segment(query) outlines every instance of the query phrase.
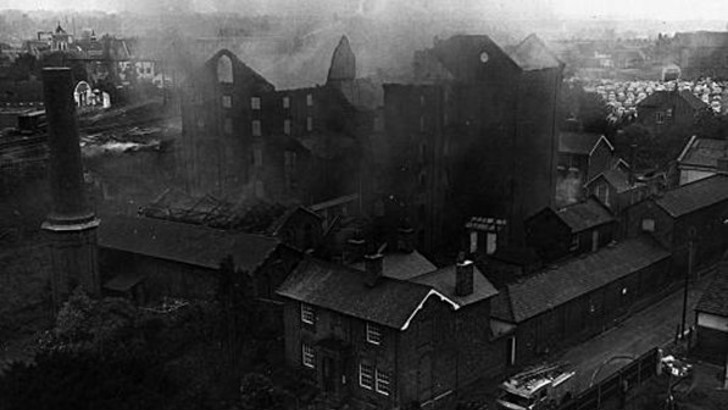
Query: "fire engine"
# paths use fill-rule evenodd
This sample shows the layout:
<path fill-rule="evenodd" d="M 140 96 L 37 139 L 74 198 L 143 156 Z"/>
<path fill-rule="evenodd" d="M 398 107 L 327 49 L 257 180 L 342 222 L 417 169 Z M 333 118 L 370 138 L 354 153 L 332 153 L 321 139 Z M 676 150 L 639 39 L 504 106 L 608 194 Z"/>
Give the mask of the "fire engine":
<path fill-rule="evenodd" d="M 553 409 L 572 397 L 572 383 L 576 372 L 566 371 L 562 365 L 542 365 L 519 373 L 505 380 L 500 386 L 497 401 L 499 408 L 511 410 L 534 410 Z"/>

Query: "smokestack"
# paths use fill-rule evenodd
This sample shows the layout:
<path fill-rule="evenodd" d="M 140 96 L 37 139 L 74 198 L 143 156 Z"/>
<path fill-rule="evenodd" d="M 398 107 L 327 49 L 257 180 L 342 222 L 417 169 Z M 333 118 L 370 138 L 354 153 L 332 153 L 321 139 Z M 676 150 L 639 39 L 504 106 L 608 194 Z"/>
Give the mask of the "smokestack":
<path fill-rule="evenodd" d="M 100 288 L 97 261 L 96 232 L 99 222 L 86 202 L 78 131 L 73 94 L 73 82 L 71 69 L 63 67 L 43 68 L 43 81 L 45 108 L 48 122 L 50 155 L 49 177 L 53 204 L 52 208 L 41 228 L 48 234 L 52 255 L 52 285 L 54 304 L 56 308 L 60 307 L 70 293 L 76 286 L 80 286 L 88 293 L 96 296 L 100 294 Z"/>
<path fill-rule="evenodd" d="M 464 253 L 461 253 L 456 264 L 455 277 L 455 295 L 462 297 L 467 296 L 472 294 L 474 290 L 474 266 L 473 262 L 464 258 Z"/>

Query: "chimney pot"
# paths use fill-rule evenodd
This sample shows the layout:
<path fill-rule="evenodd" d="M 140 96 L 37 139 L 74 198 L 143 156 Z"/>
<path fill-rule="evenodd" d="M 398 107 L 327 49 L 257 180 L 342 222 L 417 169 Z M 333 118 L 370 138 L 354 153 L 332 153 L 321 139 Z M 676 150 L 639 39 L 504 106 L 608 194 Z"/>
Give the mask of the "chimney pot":
<path fill-rule="evenodd" d="M 374 254 L 370 254 L 365 256 L 366 284 L 371 287 L 374 287 L 382 275 L 383 271 L 383 254 L 379 253 Z"/>
<path fill-rule="evenodd" d="M 474 290 L 474 263 L 469 260 L 458 261 L 456 265 L 455 292 L 456 295 L 461 297 L 471 295 Z"/>

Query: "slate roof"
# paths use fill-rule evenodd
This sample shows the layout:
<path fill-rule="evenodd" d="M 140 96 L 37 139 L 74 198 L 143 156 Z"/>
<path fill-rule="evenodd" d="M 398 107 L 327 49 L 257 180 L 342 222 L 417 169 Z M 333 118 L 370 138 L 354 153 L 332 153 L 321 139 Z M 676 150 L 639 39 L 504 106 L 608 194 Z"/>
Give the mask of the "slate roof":
<path fill-rule="evenodd" d="M 277 293 L 285 297 L 397 329 L 401 329 L 411 316 L 430 293 L 432 288 L 425 285 L 384 277 L 372 288 L 365 283 L 365 272 L 353 268 L 309 258 L 305 258 L 294 270 L 279 288 Z"/>
<path fill-rule="evenodd" d="M 203 226 L 169 221 L 160 219 L 122 216 L 102 217 L 98 232 L 98 243 L 100 247 L 117 250 L 213 269 L 218 269 L 223 258 L 229 255 L 233 257 L 236 267 L 253 273 L 281 243 L 274 238 L 251 234 L 227 232 Z"/>
<path fill-rule="evenodd" d="M 596 180 L 601 177 L 605 179 L 608 183 L 614 187 L 618 193 L 624 192 L 630 190 L 632 187 L 629 182 L 629 176 L 625 172 L 620 169 L 615 168 L 602 172 L 587 183 L 587 186 L 592 184 Z"/>
<path fill-rule="evenodd" d="M 712 205 L 718 203 L 728 200 L 728 176 L 718 174 L 683 185 L 667 192 L 655 201 L 657 205 L 673 217 L 677 217 L 694 212 Z"/>
<path fill-rule="evenodd" d="M 561 67 L 563 63 L 555 55 L 543 42 L 537 35 L 531 34 L 522 41 L 509 55 L 514 62 L 525 71 L 538 70 L 550 68 L 556 68 Z"/>
<path fill-rule="evenodd" d="M 675 91 L 666 91 L 656 91 L 636 105 L 639 107 L 658 107 L 670 101 L 675 96 L 677 96 L 685 101 L 689 106 L 695 110 L 700 110 L 709 106 L 691 92 L 687 90 L 682 90 L 675 93 Z"/>
<path fill-rule="evenodd" d="M 728 261 L 721 261 L 715 277 L 708 288 L 702 296 L 695 309 L 696 311 L 703 312 L 720 316 L 728 317 Z"/>
<path fill-rule="evenodd" d="M 438 268 L 416 250 L 410 253 L 391 253 L 385 254 L 383 262 L 383 275 L 392 278 L 403 280 L 407 280 L 421 275 L 427 272 L 432 272 Z M 364 262 L 357 262 L 350 267 L 360 270 L 365 270 Z"/>
<path fill-rule="evenodd" d="M 688 143 L 678 159 L 679 165 L 690 165 L 708 168 L 717 168 L 717 160 L 728 155 L 728 141 L 705 138 L 698 138 L 694 135 Z"/>
<path fill-rule="evenodd" d="M 496 296 L 498 292 L 490 282 L 474 264 L 473 267 L 473 273 L 474 285 L 472 294 L 462 297 L 456 295 L 455 292 L 456 265 L 451 265 L 419 276 L 410 280 L 414 282 L 431 286 L 461 306 L 465 306 L 477 302 Z"/>
<path fill-rule="evenodd" d="M 569 226 L 573 233 L 578 232 L 607 223 L 615 221 L 615 219 L 611 212 L 594 198 L 590 198 L 585 201 L 568 206 L 556 211 L 556 214 L 565 224 Z"/>
<path fill-rule="evenodd" d="M 524 279 L 520 282 L 507 286 L 506 297 L 502 296 L 494 299 L 492 314 L 495 318 L 512 322 L 519 323 L 562 305 L 620 279 L 670 257 L 670 253 L 661 247 L 650 237 L 639 237 L 623 241 L 611 247 L 607 247 L 581 257 L 573 258 L 554 268 L 545 270 Z"/>
<path fill-rule="evenodd" d="M 614 149 L 611 143 L 603 135 L 588 133 L 568 132 L 562 131 L 559 135 L 559 153 L 569 153 L 576 154 L 589 155 L 603 139 L 609 147 L 611 151 Z"/>

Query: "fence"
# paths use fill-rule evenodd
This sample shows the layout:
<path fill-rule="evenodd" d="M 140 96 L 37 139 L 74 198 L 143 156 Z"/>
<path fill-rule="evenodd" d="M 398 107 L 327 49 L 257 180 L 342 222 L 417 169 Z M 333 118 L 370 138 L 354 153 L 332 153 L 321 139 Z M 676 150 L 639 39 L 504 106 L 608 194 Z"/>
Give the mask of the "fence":
<path fill-rule="evenodd" d="M 647 380 L 656 375 L 658 363 L 660 359 L 658 349 L 655 348 L 636 359 L 626 366 L 597 384 L 592 386 L 582 393 L 560 406 L 557 410 L 598 410 L 603 403 L 611 399 L 620 399 L 620 396 L 625 394 L 622 387 L 625 380 L 629 389 L 639 386 Z"/>

